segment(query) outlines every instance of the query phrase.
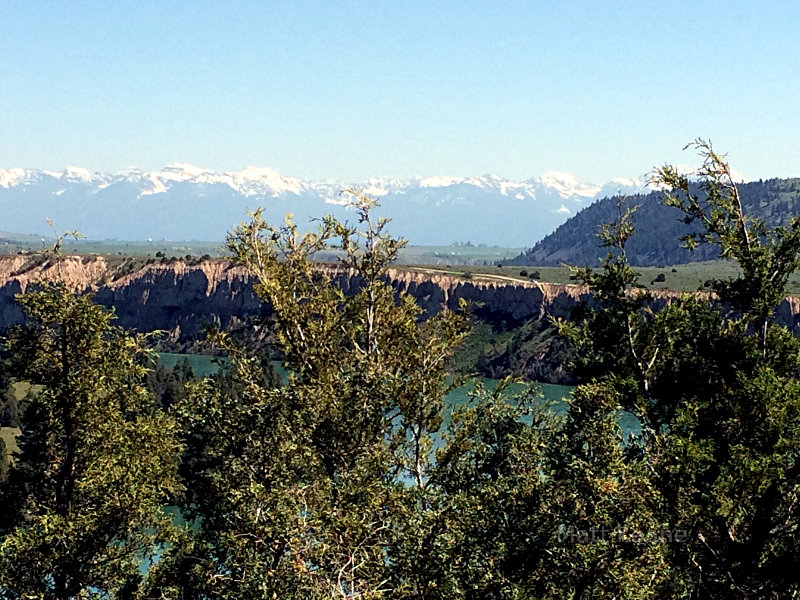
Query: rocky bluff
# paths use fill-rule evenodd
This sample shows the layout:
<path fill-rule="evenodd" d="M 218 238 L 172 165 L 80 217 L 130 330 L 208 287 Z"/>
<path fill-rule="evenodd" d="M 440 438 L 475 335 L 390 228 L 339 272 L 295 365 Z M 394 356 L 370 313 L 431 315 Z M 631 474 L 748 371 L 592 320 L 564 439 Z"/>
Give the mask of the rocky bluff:
<path fill-rule="evenodd" d="M 243 269 L 223 260 L 209 260 L 194 264 L 179 261 L 163 264 L 155 262 L 130 271 L 130 263 L 112 264 L 103 257 L 65 257 L 58 263 L 22 255 L 0 256 L 0 330 L 22 321 L 23 316 L 14 296 L 43 280 L 61 278 L 77 290 L 92 290 L 98 303 L 115 309 L 120 325 L 143 332 L 159 329 L 170 331 L 182 338 L 197 336 L 207 323 L 227 328 L 250 316 L 269 312 L 253 292 L 253 277 Z M 456 309 L 462 298 L 474 303 L 476 312 L 482 316 L 514 323 L 549 314 L 566 317 L 578 301 L 589 297 L 580 286 L 541 283 L 481 280 L 468 280 L 446 275 L 391 269 L 387 278 L 396 291 L 407 293 L 414 297 L 427 316 L 433 315 L 444 307 Z M 345 271 L 327 268 L 331 281 L 347 293 L 356 291 L 362 284 L 358 277 Z"/>
<path fill-rule="evenodd" d="M 168 330 L 174 340 L 192 339 L 203 333 L 206 324 L 227 328 L 242 322 L 250 316 L 267 314 L 268 310 L 254 294 L 252 275 L 224 260 L 208 260 L 193 264 L 180 261 L 134 265 L 134 259 L 110 261 L 100 256 L 87 257 L 67 256 L 57 263 L 30 256 L 11 255 L 0 257 L 0 330 L 22 321 L 24 315 L 13 297 L 43 279 L 61 278 L 76 289 L 94 291 L 96 302 L 115 309 L 119 325 L 139 331 Z M 441 274 L 392 269 L 388 273 L 388 280 L 397 291 L 407 293 L 414 297 L 427 316 L 433 315 L 444 307 L 455 309 L 462 298 L 473 303 L 475 313 L 487 321 L 504 323 L 511 326 L 548 315 L 567 318 L 578 302 L 592 300 L 587 290 L 581 286 L 518 281 L 489 276 L 467 279 Z M 800 297 L 785 298 L 776 311 L 777 320 L 800 334 Z M 358 289 L 362 283 L 354 274 L 328 267 L 327 271 L 333 283 L 348 293 Z M 663 292 L 656 295 L 655 304 L 665 304 L 676 295 Z"/>

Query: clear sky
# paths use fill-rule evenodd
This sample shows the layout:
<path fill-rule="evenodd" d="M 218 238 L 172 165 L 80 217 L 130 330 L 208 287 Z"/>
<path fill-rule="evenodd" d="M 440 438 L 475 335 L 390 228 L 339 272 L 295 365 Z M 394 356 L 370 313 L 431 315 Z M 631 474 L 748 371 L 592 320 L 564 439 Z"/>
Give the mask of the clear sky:
<path fill-rule="evenodd" d="M 749 177 L 800 176 L 800 2 L 531 0 L 502 2 L 416 0 L 236 2 L 0 0 L 0 166 L 59 169 L 72 164 L 95 170 L 117 170 L 133 165 L 152 170 L 173 162 L 187 162 L 218 171 L 264 166 L 301 178 L 362 180 L 370 176 L 475 175 L 490 173 L 522 180 L 550 170 L 564 170 L 597 183 L 618 176 L 637 176 L 664 162 L 695 163 L 693 155 L 680 149 L 694 137 L 710 138 L 718 150 L 728 151 L 732 166 Z"/>

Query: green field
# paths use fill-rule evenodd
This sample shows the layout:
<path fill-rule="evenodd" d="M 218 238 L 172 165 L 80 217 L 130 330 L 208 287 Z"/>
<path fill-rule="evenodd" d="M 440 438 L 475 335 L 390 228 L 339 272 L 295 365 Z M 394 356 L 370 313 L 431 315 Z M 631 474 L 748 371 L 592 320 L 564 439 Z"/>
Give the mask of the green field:
<path fill-rule="evenodd" d="M 167 258 L 199 257 L 203 256 L 218 257 L 225 256 L 224 241 L 159 241 L 81 240 L 76 241 L 67 239 L 62 246 L 62 251 L 67 254 L 90 255 L 101 255 L 107 257 L 135 257 L 143 259 L 142 264 L 148 258 L 162 255 Z M 448 246 L 408 246 L 401 251 L 398 260 L 398 264 L 459 265 L 473 265 L 494 264 L 514 257 L 523 252 L 526 248 L 508 248 L 493 246 L 456 244 Z M 19 252 L 35 253 L 51 248 L 55 240 L 33 236 L 19 236 L 8 234 L 7 238 L 0 237 L 0 254 L 11 254 Z M 330 252 L 318 257 L 322 261 L 336 261 L 336 252 Z"/>
<path fill-rule="evenodd" d="M 648 289 L 680 291 L 696 291 L 709 288 L 704 285 L 711 280 L 734 278 L 740 275 L 738 267 L 730 261 L 709 261 L 672 266 L 634 267 L 639 276 L 639 282 Z M 437 273 L 470 279 L 481 279 L 482 274 L 505 280 L 525 282 L 537 281 L 562 284 L 581 283 L 572 279 L 567 267 L 507 266 L 463 266 L 449 265 L 434 268 L 424 264 L 408 266 L 409 270 L 432 274 Z M 787 294 L 800 295 L 800 272 L 794 274 L 788 279 Z M 663 283 L 655 281 L 661 274 L 665 275 Z M 537 279 L 532 278 L 537 271 L 539 275 Z"/>
<path fill-rule="evenodd" d="M 400 252 L 398 264 L 403 265 L 417 264 L 426 265 L 464 265 L 485 266 L 501 263 L 521 254 L 526 248 L 511 248 L 480 245 L 476 246 L 468 245 L 452 245 L 448 246 L 408 246 Z"/>
<path fill-rule="evenodd" d="M 223 254 L 222 248 L 224 244 L 220 241 L 136 241 L 104 240 L 74 240 L 66 239 L 62 245 L 62 251 L 67 254 L 92 255 L 154 256 L 158 253 L 162 253 L 167 257 L 183 257 L 187 255 L 198 256 L 207 255 L 215 257 Z M 0 254 L 8 254 L 20 252 L 39 252 L 51 248 L 56 240 L 31 236 L 18 236 L 14 235 L 6 238 L 0 237 Z"/>

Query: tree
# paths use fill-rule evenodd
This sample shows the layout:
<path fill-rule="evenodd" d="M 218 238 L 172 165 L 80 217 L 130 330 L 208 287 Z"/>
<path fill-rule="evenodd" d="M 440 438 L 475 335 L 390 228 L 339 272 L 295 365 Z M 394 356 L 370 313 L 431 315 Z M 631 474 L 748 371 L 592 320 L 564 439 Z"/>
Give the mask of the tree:
<path fill-rule="evenodd" d="M 6 366 L 6 357 L 0 354 L 0 427 L 5 426 L 17 426 L 19 417 L 19 408 L 17 399 L 12 392 Z"/>
<path fill-rule="evenodd" d="M 398 298 L 382 277 L 404 243 L 386 234 L 387 220 L 373 220 L 371 199 L 353 192 L 358 227 L 324 217 L 317 232 L 300 236 L 289 218 L 280 228 L 264 222 L 260 210 L 228 237 L 228 249 L 255 275 L 257 292 L 270 305 L 279 350 L 289 373 L 286 386 L 270 385 L 259 359 L 240 353 L 224 334 L 216 340 L 231 352 L 232 371 L 241 385 L 235 401 L 206 381 L 193 386 L 182 411 L 188 431 L 201 433 L 205 442 L 196 479 L 190 483 L 184 511 L 198 525 L 194 537 L 182 546 L 173 548 L 160 566 L 153 593 L 190 597 L 281 598 L 386 597 L 405 583 L 391 557 L 403 538 L 406 520 L 426 507 L 419 493 L 430 477 L 435 433 L 440 427 L 448 383 L 444 364 L 465 333 L 467 318 L 448 312 L 421 324 L 421 311 L 410 296 Z M 334 247 L 342 254 L 342 268 L 358 276 L 357 287 L 346 294 L 331 282 L 338 272 L 320 268 L 311 261 L 314 254 Z"/>
<path fill-rule="evenodd" d="M 670 165 L 658 170 L 656 181 L 671 190 L 665 202 L 684 211 L 686 223 L 698 223 L 702 229 L 684 239 L 690 248 L 700 241 L 717 243 L 722 257 L 739 261 L 743 274 L 735 280 L 713 282 L 718 301 L 685 295 L 657 311 L 648 295 L 636 289 L 637 277 L 627 264 L 624 244 L 632 233 L 631 212 L 622 211 L 618 222 L 601 233 L 610 249 L 602 273 L 578 272 L 603 305 L 585 314 L 579 323 L 560 323 L 561 330 L 575 342 L 581 353 L 577 365 L 586 382 L 576 390 L 572 406 L 577 414 L 589 414 L 611 387 L 616 398 L 589 422 L 623 409 L 637 416 L 642 433 L 623 442 L 627 468 L 646 475 L 646 493 L 638 493 L 638 507 L 671 534 L 680 533 L 683 540 L 662 545 L 666 577 L 640 589 L 637 598 L 653 594 L 675 598 L 788 598 L 800 595 L 800 550 L 797 533 L 800 529 L 800 382 L 796 366 L 800 363 L 800 344 L 790 331 L 774 323 L 774 308 L 783 297 L 788 275 L 799 267 L 800 221 L 795 217 L 787 228 L 772 228 L 745 215 L 727 164 L 706 142 L 695 143 L 703 159 L 698 188 Z"/>
<path fill-rule="evenodd" d="M 185 399 L 185 387 L 187 382 L 195 378 L 194 373 L 187 360 L 183 359 L 171 369 L 166 368 L 159 360 L 147 377 L 147 389 L 155 396 L 162 408 L 167 409 Z"/>
<path fill-rule="evenodd" d="M 146 361 L 140 338 L 133 337 L 112 324 L 114 314 L 92 302 L 92 296 L 75 294 L 62 282 L 42 282 L 37 290 L 17 296 L 27 318 L 25 326 L 15 330 L 5 342 L 12 359 L 11 372 L 13 377 L 41 386 L 24 413 L 19 454 L 0 493 L 0 504 L 5 508 L 0 516 L 0 597 L 12 599 L 25 598 L 130 597 L 141 583 L 143 564 L 147 564 L 173 536 L 171 518 L 161 509 L 181 489 L 176 474 L 180 448 L 175 420 L 160 412 L 154 400 L 145 390 Z"/>
<path fill-rule="evenodd" d="M 624 246 L 634 233 L 633 220 L 636 210 L 619 197 L 617 220 L 602 227 L 598 235 L 607 251 L 601 270 L 572 268 L 572 276 L 591 288 L 594 305 L 579 307 L 569 322 L 554 320 L 560 332 L 577 348 L 572 368 L 580 383 L 567 401 L 564 426 L 559 429 L 548 451 L 548 466 L 552 519 L 560 538 L 550 542 L 548 557 L 535 574 L 534 588 L 544 597 L 562 597 L 567 589 L 574 598 L 605 597 L 656 598 L 670 587 L 672 573 L 668 568 L 667 551 L 658 534 L 665 528 L 659 511 L 660 491 L 651 476 L 652 466 L 642 455 L 643 438 L 630 432 L 624 436 L 619 422 L 624 410 L 637 416 L 644 432 L 649 431 L 643 408 L 653 386 L 653 369 L 659 353 L 653 343 L 651 325 L 655 315 L 649 307 L 651 295 L 638 286 L 638 274 L 629 266 Z"/>
<path fill-rule="evenodd" d="M 538 391 L 534 386 L 512 395 L 506 380 L 490 391 L 477 384 L 470 402 L 455 409 L 442 433 L 442 440 L 425 486 L 410 491 L 413 502 L 407 503 L 403 520 L 403 532 L 390 556 L 394 564 L 395 585 L 392 597 L 440 599 L 474 597 L 495 599 L 529 597 L 526 592 L 533 573 L 539 573 L 555 529 L 549 514 L 542 508 L 549 503 L 548 488 L 541 475 L 546 471 L 546 450 L 556 423 L 553 413 L 538 403 Z"/>
<path fill-rule="evenodd" d="M 699 193 L 671 167 L 661 169 L 658 181 L 676 191 L 669 201 L 702 227 L 699 240 L 718 243 L 723 256 L 746 262 L 741 279 L 714 283 L 718 297 L 684 295 L 663 306 L 641 286 L 625 255 L 636 209 L 619 200 L 617 220 L 599 232 L 607 251 L 602 270 L 576 269 L 573 274 L 592 288 L 594 305 L 557 326 L 578 349 L 574 369 L 582 381 L 559 414 L 538 406 L 532 390 L 510 396 L 507 381 L 493 391 L 477 389 L 471 402 L 446 418 L 444 395 L 450 386 L 444 364 L 467 331 L 467 316 L 446 312 L 424 323 L 412 298 L 396 295 L 382 277 L 402 244 L 385 233 L 387 222 L 371 218 L 372 200 L 355 193 L 358 227 L 326 217 L 316 233 L 300 236 L 290 218 L 279 228 L 263 221 L 260 211 L 228 237 L 229 250 L 255 275 L 257 291 L 270 306 L 278 345 L 289 373 L 286 385 L 275 385 L 261 359 L 240 351 L 224 333 L 216 341 L 230 352 L 233 384 L 224 390 L 209 380 L 195 383 L 177 407 L 188 435 L 200 438 L 181 508 L 195 526 L 154 568 L 147 596 L 186 598 L 541 598 L 791 598 L 800 594 L 800 465 L 800 342 L 771 318 L 788 274 L 798 266 L 797 223 L 775 230 L 744 216 L 727 164 L 706 143 L 698 144 L 704 163 Z M 336 270 L 315 265 L 313 255 L 334 246 L 343 260 Z M 343 269 L 359 278 L 348 294 L 332 283 Z M 624 431 L 619 421 L 634 417 L 638 425 Z"/>
<path fill-rule="evenodd" d="M 4 440 L 0 437 L 0 485 L 5 481 L 9 467 L 8 449 Z"/>
<path fill-rule="evenodd" d="M 699 223 L 702 232 L 685 234 L 682 239 L 686 248 L 692 250 L 702 243 L 719 244 L 720 257 L 735 260 L 743 271 L 742 277 L 729 281 L 717 281 L 715 287 L 722 300 L 741 312 L 745 320 L 756 325 L 760 333 L 762 351 L 766 353 L 767 333 L 775 308 L 785 296 L 788 277 L 800 267 L 800 214 L 791 219 L 787 226 L 768 227 L 764 220 L 752 218 L 745 214 L 740 194 L 724 156 L 716 153 L 708 142 L 698 139 L 690 145 L 698 150 L 705 159 L 699 171 L 699 194 L 692 189 L 688 177 L 669 165 L 662 167 L 656 174 L 654 182 L 672 190 L 665 198 L 666 205 L 678 207 L 686 216 L 684 220 L 686 224 Z"/>
<path fill-rule="evenodd" d="M 702 196 L 693 193 L 685 177 L 669 166 L 661 169 L 656 179 L 673 190 L 666 201 L 684 210 L 687 220 L 701 222 L 704 231 L 698 241 L 719 243 L 721 257 L 737 260 L 743 276 L 727 281 L 713 282 L 723 306 L 694 305 L 688 315 L 693 348 L 681 347 L 680 359 L 663 365 L 660 386 L 674 401 L 667 403 L 670 435 L 659 439 L 659 454 L 666 509 L 673 520 L 694 533 L 687 545 L 675 548 L 674 560 L 686 564 L 686 576 L 698 593 L 707 597 L 765 598 L 800 595 L 800 537 L 800 464 L 797 451 L 800 446 L 800 383 L 796 366 L 800 363 L 800 343 L 792 332 L 774 322 L 775 307 L 784 298 L 787 278 L 800 267 L 800 216 L 792 218 L 787 227 L 772 227 L 745 215 L 727 163 L 707 142 L 699 140 L 693 144 L 705 160 L 700 170 Z M 691 248 L 698 240 L 690 237 L 684 240 Z M 702 378 L 695 371 L 702 365 Z M 725 305 L 737 311 L 731 315 Z"/>
<path fill-rule="evenodd" d="M 208 380 L 195 384 L 180 408 L 188 434 L 202 438 L 181 508 L 196 526 L 192 536 L 172 548 L 155 570 L 149 596 L 243 598 L 297 597 L 490 598 L 561 598 L 567 586 L 584 596 L 594 593 L 648 597 L 664 584 L 664 547 L 651 540 L 645 552 L 621 539 L 592 550 L 561 537 L 576 527 L 608 526 L 609 531 L 656 529 L 658 493 L 644 461 L 631 461 L 630 447 L 622 442 L 615 411 L 621 396 L 611 383 L 595 384 L 577 393 L 563 418 L 537 403 L 535 388 L 510 395 L 507 381 L 491 392 L 478 387 L 470 403 L 445 418 L 446 360 L 466 333 L 467 317 L 448 313 L 420 324 L 420 310 L 410 297 L 396 297 L 382 277 L 401 244 L 384 234 L 385 221 L 371 219 L 372 201 L 355 197 L 361 230 L 326 217 L 317 233 L 299 237 L 291 220 L 277 228 L 264 222 L 259 212 L 229 237 L 229 249 L 256 275 L 258 291 L 271 307 L 278 343 L 290 375 L 286 386 L 271 385 L 258 358 L 241 353 L 225 334 L 216 340 L 230 352 L 237 393 L 224 392 Z M 324 270 L 310 260 L 314 253 L 327 248 L 335 240 L 347 269 L 361 278 L 348 295 L 331 283 L 338 271 Z M 621 315 L 630 299 L 608 282 L 599 286 Z M 629 281 L 622 262 L 607 264 L 618 281 Z M 602 350 L 610 361 L 613 347 Z"/>

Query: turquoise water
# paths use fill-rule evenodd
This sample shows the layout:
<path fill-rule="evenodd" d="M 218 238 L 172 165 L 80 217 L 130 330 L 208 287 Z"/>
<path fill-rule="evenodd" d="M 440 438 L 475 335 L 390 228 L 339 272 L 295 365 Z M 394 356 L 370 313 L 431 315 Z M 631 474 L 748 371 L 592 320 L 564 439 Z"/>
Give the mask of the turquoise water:
<path fill-rule="evenodd" d="M 488 390 L 494 390 L 500 380 L 485 378 L 477 378 L 461 387 L 457 388 L 451 391 L 447 398 L 448 404 L 453 407 L 460 405 L 468 401 L 470 392 L 474 390 L 475 383 L 479 382 Z M 572 389 L 572 386 L 560 385 L 545 383 L 538 383 L 539 393 L 543 403 L 551 403 L 557 406 L 561 404 L 564 398 L 568 397 Z M 506 390 L 507 394 L 521 393 L 527 385 L 521 383 L 512 383 Z"/>
<path fill-rule="evenodd" d="M 182 361 L 187 361 L 196 376 L 203 377 L 214 374 L 229 359 L 204 355 L 169 353 L 160 353 L 159 357 L 163 365 L 168 368 L 173 368 Z M 555 411 L 563 410 L 563 399 L 569 396 L 573 386 L 560 385 L 545 383 L 538 383 L 542 403 L 550 403 Z M 467 402 L 475 381 L 480 381 L 487 389 L 492 390 L 498 383 L 497 379 L 480 378 L 452 391 L 447 398 L 448 405 L 453 408 Z M 619 421 L 624 435 L 640 432 L 640 427 L 638 420 L 630 413 L 620 412 Z M 286 373 L 281 364 L 277 361 L 272 364 L 285 381 Z M 511 384 L 508 389 L 508 393 L 520 392 L 525 384 Z"/>
<path fill-rule="evenodd" d="M 215 374 L 228 359 L 204 355 L 171 353 L 159 353 L 159 357 L 163 365 L 167 368 L 172 369 L 181 362 L 186 361 L 197 377 L 203 377 Z M 571 386 L 542 383 L 539 386 L 544 402 L 560 403 L 571 391 Z M 448 405 L 454 407 L 468 401 L 470 391 L 474 390 L 474 381 L 451 391 L 447 398 Z M 480 378 L 475 381 L 479 381 L 489 390 L 493 390 L 500 381 L 495 379 Z M 521 392 L 525 384 L 511 384 L 508 389 L 508 393 Z M 285 379 L 285 371 L 277 360 L 273 365 L 281 376 Z"/>
<path fill-rule="evenodd" d="M 166 353 L 158 353 L 158 356 L 163 366 L 168 369 L 173 369 L 181 362 L 186 361 L 192 369 L 196 377 L 205 377 L 216 373 L 220 368 L 229 359 L 222 357 L 216 357 L 204 355 L 192 354 Z"/>

